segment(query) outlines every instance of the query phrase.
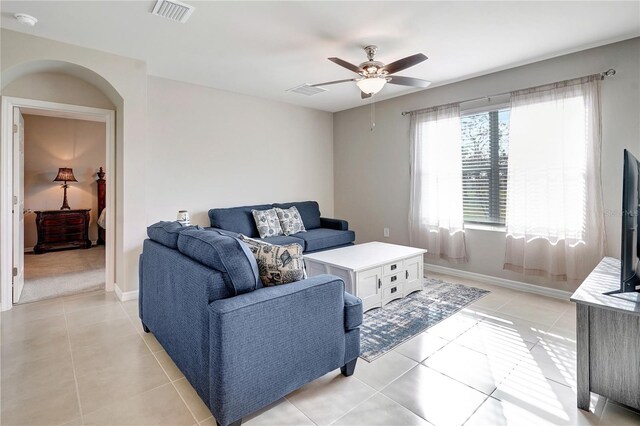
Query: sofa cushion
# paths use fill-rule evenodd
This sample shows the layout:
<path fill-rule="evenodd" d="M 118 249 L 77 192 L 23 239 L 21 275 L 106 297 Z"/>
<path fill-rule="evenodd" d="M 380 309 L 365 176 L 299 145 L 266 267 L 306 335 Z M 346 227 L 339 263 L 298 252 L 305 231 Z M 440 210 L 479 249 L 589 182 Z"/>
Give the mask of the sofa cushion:
<path fill-rule="evenodd" d="M 355 240 L 355 236 L 354 232 L 350 230 L 344 231 L 322 228 L 313 229 L 306 232 L 293 235 L 294 237 L 302 239 L 305 241 L 305 251 L 310 252 L 347 244 L 351 243 Z"/>
<path fill-rule="evenodd" d="M 176 249 L 177 247 L 178 235 L 185 230 L 196 229 L 198 226 L 184 226 L 180 223 L 176 221 L 161 221 L 147 227 L 147 234 L 150 239 L 172 249 Z"/>
<path fill-rule="evenodd" d="M 280 203 L 276 203 L 272 206 L 282 209 L 287 209 L 293 206 L 295 206 L 300 214 L 305 227 L 308 230 L 317 228 L 321 227 L 320 218 L 320 211 L 318 203 L 315 201 L 301 201 L 303 202 Z"/>
<path fill-rule="evenodd" d="M 363 308 L 361 299 L 345 291 L 344 296 L 344 326 L 347 331 L 357 328 L 362 324 L 363 316 Z"/>
<path fill-rule="evenodd" d="M 306 232 L 303 221 L 302 220 L 300 214 L 295 206 L 293 206 L 288 209 L 275 208 L 282 230 L 284 235 L 291 235 L 300 232 Z"/>
<path fill-rule="evenodd" d="M 259 276 L 257 263 L 253 255 L 239 239 L 216 231 L 195 229 L 181 232 L 178 238 L 178 250 L 187 256 L 201 263 L 222 273 L 225 284 L 232 295 L 236 295 L 246 293 L 262 287 Z"/>
<path fill-rule="evenodd" d="M 252 210 L 252 214 L 254 218 L 257 230 L 260 238 L 264 238 L 283 235 L 283 231 L 275 208 L 263 210 Z"/>
<path fill-rule="evenodd" d="M 219 228 L 253 237 L 259 237 L 252 211 L 253 210 L 265 210 L 274 207 L 268 204 L 263 205 L 258 205 L 227 208 L 218 208 L 209 210 L 209 216 L 212 227 Z"/>
<path fill-rule="evenodd" d="M 304 251 L 305 245 L 305 241 L 299 238 L 292 236 L 287 236 L 281 235 L 283 236 L 279 236 L 269 237 L 261 239 L 256 239 L 275 245 L 286 245 L 294 243 L 300 244 Z"/>
<path fill-rule="evenodd" d="M 259 274 L 263 285 L 268 286 L 280 285 L 302 280 L 306 278 L 306 272 L 303 257 L 303 249 L 301 245 L 297 243 L 282 246 L 270 244 L 260 240 L 252 239 L 241 234 L 239 239 L 246 244 L 255 257 L 258 265 Z"/>

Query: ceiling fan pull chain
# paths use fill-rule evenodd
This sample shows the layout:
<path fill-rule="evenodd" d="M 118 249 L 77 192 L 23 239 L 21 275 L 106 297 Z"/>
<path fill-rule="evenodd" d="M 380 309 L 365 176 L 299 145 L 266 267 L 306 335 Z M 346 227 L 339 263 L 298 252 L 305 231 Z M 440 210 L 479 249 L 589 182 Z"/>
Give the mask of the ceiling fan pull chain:
<path fill-rule="evenodd" d="M 370 129 L 372 133 L 375 129 L 375 104 L 374 97 L 376 96 L 371 96 L 371 127 Z"/>

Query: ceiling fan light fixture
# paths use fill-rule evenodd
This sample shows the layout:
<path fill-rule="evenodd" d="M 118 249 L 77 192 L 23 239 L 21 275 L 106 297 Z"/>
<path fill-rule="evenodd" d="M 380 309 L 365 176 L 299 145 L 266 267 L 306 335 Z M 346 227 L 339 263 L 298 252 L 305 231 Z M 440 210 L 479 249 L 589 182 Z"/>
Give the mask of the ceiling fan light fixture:
<path fill-rule="evenodd" d="M 387 82 L 386 78 L 380 77 L 368 77 L 358 80 L 356 83 L 362 92 L 366 94 L 376 94 L 381 91 Z"/>

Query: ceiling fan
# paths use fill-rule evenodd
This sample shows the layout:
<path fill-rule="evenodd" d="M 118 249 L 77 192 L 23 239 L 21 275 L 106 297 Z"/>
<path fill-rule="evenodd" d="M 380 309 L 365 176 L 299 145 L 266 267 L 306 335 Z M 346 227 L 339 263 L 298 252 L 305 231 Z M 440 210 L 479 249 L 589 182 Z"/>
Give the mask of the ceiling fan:
<path fill-rule="evenodd" d="M 336 57 L 327 58 L 333 62 L 360 75 L 360 78 L 347 79 L 309 85 L 311 87 L 316 87 L 355 81 L 361 92 L 362 99 L 368 98 L 380 91 L 387 83 L 406 86 L 425 88 L 432 83 L 425 80 L 415 78 L 392 75 L 398 72 L 418 64 L 428 59 L 424 54 L 420 53 L 409 56 L 386 65 L 374 59 L 378 47 L 373 45 L 364 47 L 368 60 L 357 66 L 341 59 Z"/>

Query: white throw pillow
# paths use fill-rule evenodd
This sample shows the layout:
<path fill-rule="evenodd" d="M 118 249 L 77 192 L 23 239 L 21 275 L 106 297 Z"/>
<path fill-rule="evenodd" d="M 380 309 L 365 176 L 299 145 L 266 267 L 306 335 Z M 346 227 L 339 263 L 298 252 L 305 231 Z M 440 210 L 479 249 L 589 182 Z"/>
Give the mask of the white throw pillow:
<path fill-rule="evenodd" d="M 283 231 L 280 224 L 276 210 L 272 208 L 267 210 L 252 210 L 252 213 L 261 239 L 274 236 L 283 235 Z"/>
<path fill-rule="evenodd" d="M 301 232 L 306 232 L 304 224 L 298 211 L 296 207 L 294 205 L 288 209 L 275 208 L 284 235 L 290 235 L 295 234 Z"/>
<path fill-rule="evenodd" d="M 275 245 L 249 238 L 241 234 L 238 238 L 247 245 L 255 257 L 258 265 L 259 274 L 263 285 L 268 286 L 280 285 L 302 280 L 307 277 L 303 257 L 303 250 L 301 244 L 293 243 L 286 245 Z"/>

